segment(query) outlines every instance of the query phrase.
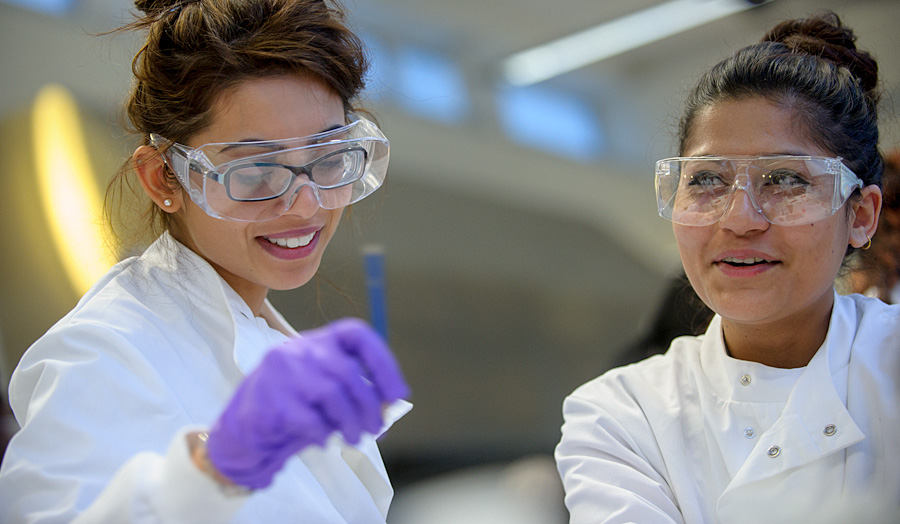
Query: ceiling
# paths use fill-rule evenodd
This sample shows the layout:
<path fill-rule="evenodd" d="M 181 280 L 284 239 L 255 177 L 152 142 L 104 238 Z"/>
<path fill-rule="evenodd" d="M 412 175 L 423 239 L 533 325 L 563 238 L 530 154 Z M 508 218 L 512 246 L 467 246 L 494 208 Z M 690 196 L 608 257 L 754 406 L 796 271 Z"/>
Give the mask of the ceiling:
<path fill-rule="evenodd" d="M 896 38 L 900 15 L 900 4 L 894 0 L 778 0 L 547 81 L 545 85 L 581 96 L 600 119 L 607 145 L 601 157 L 588 165 L 520 149 L 507 141 L 494 115 L 495 94 L 501 80 L 500 63 L 508 55 L 660 3 L 656 0 L 594 1 L 483 0 L 478 2 L 430 0 L 346 0 L 353 26 L 394 46 L 410 44 L 440 51 L 461 65 L 474 107 L 459 125 L 449 127 L 414 118 L 383 100 L 375 101 L 376 110 L 393 144 L 392 176 L 443 189 L 471 193 L 597 227 L 616 239 L 622 247 L 658 271 L 666 271 L 678 261 L 667 226 L 654 215 L 650 170 L 654 161 L 673 152 L 673 132 L 686 91 L 699 73 L 737 48 L 757 40 L 777 20 L 832 8 L 860 34 L 859 45 L 872 50 L 880 60 L 885 89 L 884 145 L 900 144 L 893 101 L 900 90 L 900 38 Z M 37 86 L 50 81 L 63 81 L 87 103 L 111 115 L 128 84 L 127 65 L 135 45 L 129 35 L 90 37 L 85 33 L 107 31 L 126 19 L 131 4 L 123 0 L 83 0 L 69 19 L 55 20 L 1 4 L 4 53 L 0 65 L 5 73 L 0 81 L 0 117 L 28 104 Z"/>
<path fill-rule="evenodd" d="M 884 148 L 900 146 L 896 102 L 900 95 L 900 5 L 896 0 L 778 0 L 548 81 L 546 85 L 582 96 L 599 117 L 608 145 L 600 158 L 587 164 L 517 146 L 505 137 L 492 110 L 501 60 L 512 53 L 657 4 L 657 0 L 346 0 L 353 25 L 394 45 L 411 44 L 444 52 L 463 68 L 473 110 L 456 125 L 413 117 L 389 99 L 372 103 L 392 146 L 391 169 L 385 189 L 356 207 L 325 259 L 326 275 L 352 296 L 364 297 L 357 259 L 359 243 L 377 242 L 386 246 L 393 345 L 413 385 L 416 409 L 384 446 L 398 463 L 426 455 L 446 457 L 461 449 L 484 460 L 531 450 L 548 450 L 557 439 L 561 398 L 580 383 L 607 368 L 648 323 L 669 276 L 680 267 L 669 224 L 656 216 L 650 171 L 655 160 L 672 154 L 674 126 L 686 91 L 701 72 L 737 48 L 756 41 L 776 21 L 828 7 L 858 31 L 860 45 L 878 57 L 886 95 L 882 109 Z M 118 26 L 130 5 L 123 0 L 84 0 L 69 18 L 54 18 L 0 3 L 0 116 L 8 130 L 27 109 L 40 85 L 62 82 L 108 131 L 109 156 L 122 159 L 130 142 L 115 125 L 118 108 L 127 90 L 130 60 L 137 43 L 130 35 L 89 36 Z M 39 300 L 41 277 L 6 273 L 7 281 L 36 282 L 21 301 L 31 307 L 27 315 L 8 304 L 0 321 L 6 351 L 16 356 L 75 300 L 49 306 Z M 321 321 L 313 286 L 272 297 L 289 319 L 301 327 Z M 319 293 L 325 317 L 353 314 L 354 310 L 323 284 Z"/>

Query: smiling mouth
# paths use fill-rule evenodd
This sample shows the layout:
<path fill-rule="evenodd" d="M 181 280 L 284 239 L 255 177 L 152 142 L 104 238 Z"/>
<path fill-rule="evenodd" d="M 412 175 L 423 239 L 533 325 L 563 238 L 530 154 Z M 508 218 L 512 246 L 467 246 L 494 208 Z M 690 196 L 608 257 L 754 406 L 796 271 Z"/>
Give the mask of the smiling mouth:
<path fill-rule="evenodd" d="M 315 233 L 310 233 L 312 234 L 296 237 L 276 238 L 262 237 L 270 243 L 277 245 L 284 248 L 292 249 L 307 246 L 311 242 L 315 235 Z"/>
<path fill-rule="evenodd" d="M 761 264 L 766 264 L 771 262 L 767 260 L 762 258 L 750 258 L 740 259 L 732 257 L 726 257 L 719 262 L 723 263 L 737 267 L 744 267 L 756 265 Z"/>

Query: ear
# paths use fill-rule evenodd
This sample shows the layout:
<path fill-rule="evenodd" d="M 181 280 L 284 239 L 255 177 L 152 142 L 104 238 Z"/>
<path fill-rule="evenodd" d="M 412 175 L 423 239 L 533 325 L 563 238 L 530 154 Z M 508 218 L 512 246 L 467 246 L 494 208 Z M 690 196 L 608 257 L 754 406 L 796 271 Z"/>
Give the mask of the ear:
<path fill-rule="evenodd" d="M 142 187 L 147 194 L 164 212 L 173 213 L 181 209 L 183 202 L 183 193 L 178 183 L 171 174 L 168 167 L 165 163 L 163 157 L 155 147 L 144 145 L 137 148 L 132 157 L 133 166 Z"/>
<path fill-rule="evenodd" d="M 870 185 L 860 190 L 861 198 L 853 200 L 854 216 L 850 225 L 850 233 L 849 244 L 855 248 L 861 248 L 867 245 L 870 240 L 874 235 L 877 229 L 882 203 L 882 196 L 881 189 L 876 185 Z"/>

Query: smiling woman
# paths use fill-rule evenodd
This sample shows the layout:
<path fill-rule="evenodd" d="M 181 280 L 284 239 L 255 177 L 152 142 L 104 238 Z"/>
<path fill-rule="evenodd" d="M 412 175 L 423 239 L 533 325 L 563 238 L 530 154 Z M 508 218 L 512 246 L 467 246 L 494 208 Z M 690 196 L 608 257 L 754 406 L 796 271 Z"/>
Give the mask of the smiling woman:
<path fill-rule="evenodd" d="M 122 188 L 140 187 L 151 221 L 136 225 L 158 237 L 141 255 L 120 262 L 94 284 L 77 306 L 26 351 L 10 382 L 10 402 L 21 429 L 10 442 L 0 472 L 0 522 L 384 522 L 393 493 L 374 439 L 409 409 L 406 383 L 384 340 L 364 322 L 347 318 L 299 335 L 266 300 L 269 289 L 296 289 L 315 275 L 345 207 L 378 190 L 386 175 L 389 144 L 375 124 L 359 115 L 353 103 L 362 86 L 366 62 L 359 41 L 342 23 L 343 13 L 322 0 L 139 0 L 136 5 L 145 14 L 127 29 L 147 29 L 147 40 L 133 61 L 135 80 L 127 110 L 141 143 L 110 185 L 107 206 L 115 209 Z"/>
<path fill-rule="evenodd" d="M 900 427 L 900 308 L 858 295 L 838 296 L 833 284 L 849 253 L 867 247 L 876 230 L 881 204 L 880 176 L 884 165 L 878 150 L 877 103 L 877 63 L 855 45 L 855 36 L 833 13 L 780 23 L 760 43 L 744 48 L 706 72 L 690 94 L 681 123 L 680 156 L 659 161 L 655 175 L 660 216 L 671 220 L 684 269 L 695 292 L 715 314 L 704 336 L 675 338 L 666 353 L 610 372 L 580 387 L 565 400 L 563 436 L 555 452 L 573 522 L 894 522 L 900 508 L 900 457 L 894 452 Z"/>
<path fill-rule="evenodd" d="M 729 201 L 722 203 L 723 213 L 716 223 L 704 226 L 673 224 L 674 232 L 686 273 L 699 297 L 723 318 L 724 333 L 730 356 L 783 368 L 794 368 L 806 365 L 824 340 L 834 299 L 833 282 L 843 262 L 848 243 L 855 247 L 865 245 L 868 234 L 873 234 L 880 202 L 880 192 L 877 185 L 860 189 L 847 208 L 832 214 L 833 190 L 818 197 L 827 203 L 827 208 L 814 204 L 805 205 L 799 215 L 814 215 L 810 223 L 779 226 L 781 216 L 770 218 L 759 212 L 761 196 L 753 196 L 765 187 L 751 182 L 752 189 L 732 192 Z M 684 154 L 690 157 L 727 154 L 754 157 L 791 154 L 831 157 L 835 154 L 815 144 L 812 139 L 795 132 L 793 110 L 759 97 L 721 101 L 697 115 Z M 829 188 L 839 187 L 832 174 L 806 175 L 808 179 L 830 178 Z M 807 184 L 804 190 L 807 194 L 813 185 Z M 753 330 L 753 337 L 744 333 Z"/>
<path fill-rule="evenodd" d="M 293 289 L 307 283 L 316 273 L 323 253 L 338 226 L 344 206 L 326 208 L 321 205 L 316 180 L 305 175 L 284 185 L 280 192 L 263 199 L 236 200 L 235 182 L 225 185 L 212 180 L 209 171 L 198 184 L 198 169 L 185 162 L 178 163 L 170 149 L 167 163 L 152 146 L 143 146 L 134 153 L 140 182 L 154 201 L 172 200 L 165 210 L 179 216 L 173 221 L 172 236 L 211 264 L 258 316 L 269 289 Z M 209 144 L 269 141 L 293 137 L 315 136 L 345 124 L 343 102 L 329 86 L 316 78 L 285 76 L 247 80 L 221 95 L 212 105 L 211 112 L 216 116 L 207 127 L 190 138 L 186 145 L 194 148 Z M 186 190 L 173 191 L 159 174 L 174 171 Z M 262 159 L 247 147 L 230 147 L 229 158 L 242 152 L 250 162 Z M 375 140 L 363 137 L 350 137 L 350 145 Z M 313 158 L 331 153 L 316 147 Z M 260 173 L 271 180 L 274 171 L 270 168 Z M 276 206 L 281 195 L 290 195 L 290 200 Z M 225 180 L 230 180 L 230 171 L 222 170 Z M 273 211 L 260 216 L 259 208 Z M 358 165 L 359 176 L 367 166 Z M 330 149 L 334 139 L 323 144 Z M 298 141 L 309 148 L 309 140 Z"/>

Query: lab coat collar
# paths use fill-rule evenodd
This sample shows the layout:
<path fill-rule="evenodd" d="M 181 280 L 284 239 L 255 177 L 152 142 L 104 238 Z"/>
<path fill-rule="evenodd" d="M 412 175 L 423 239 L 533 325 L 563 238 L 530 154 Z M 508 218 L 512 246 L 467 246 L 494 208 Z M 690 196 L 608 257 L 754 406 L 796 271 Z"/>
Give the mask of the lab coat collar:
<path fill-rule="evenodd" d="M 235 311 L 224 292 L 227 285 L 207 261 L 172 237 L 168 232 L 164 232 L 157 240 L 148 247 L 140 257 L 141 266 L 148 275 L 147 284 L 141 291 L 152 301 L 156 295 L 166 294 L 172 300 L 182 304 L 177 311 L 189 318 L 177 320 L 188 322 L 208 344 L 217 363 L 223 374 L 232 385 L 237 385 L 245 375 L 235 363 L 236 324 L 234 320 Z"/>
<path fill-rule="evenodd" d="M 228 352 L 217 352 L 216 357 L 223 369 L 235 384 L 255 367 L 267 349 L 284 338 L 272 335 L 268 330 L 270 326 L 275 329 L 296 337 L 297 333 L 266 298 L 261 317 L 255 317 L 243 298 L 223 279 L 207 261 L 174 238 L 166 231 L 140 257 L 148 262 L 148 267 L 158 268 L 165 283 L 179 287 L 193 306 L 191 310 L 197 315 L 202 315 L 210 321 L 202 325 L 207 326 L 206 335 L 219 340 L 215 346 L 229 348 Z M 237 329 L 249 323 L 258 324 L 248 329 Z M 257 335 L 259 340 L 247 341 L 243 339 Z"/>
<path fill-rule="evenodd" d="M 848 369 L 851 351 L 856 338 L 858 321 L 855 301 L 837 294 L 825 342 L 802 372 L 790 393 L 781 416 L 770 429 L 761 435 L 751 455 L 733 480 L 731 487 L 744 485 L 794 469 L 844 449 L 864 439 L 864 435 L 846 408 Z M 774 446 L 782 451 L 774 458 L 767 453 Z M 708 332 L 708 336 L 716 334 L 721 342 L 721 327 L 718 321 L 716 332 Z M 718 345 L 719 359 L 724 355 L 724 345 Z M 703 355 L 711 362 L 715 360 L 715 355 Z"/>

